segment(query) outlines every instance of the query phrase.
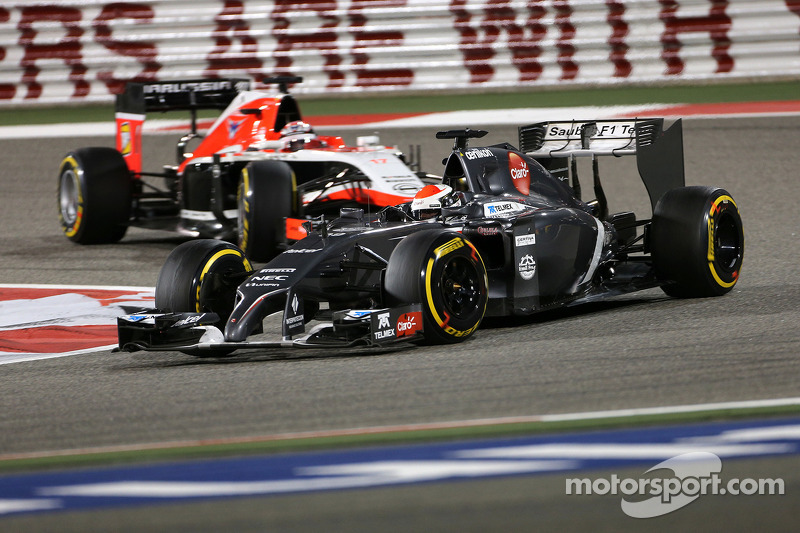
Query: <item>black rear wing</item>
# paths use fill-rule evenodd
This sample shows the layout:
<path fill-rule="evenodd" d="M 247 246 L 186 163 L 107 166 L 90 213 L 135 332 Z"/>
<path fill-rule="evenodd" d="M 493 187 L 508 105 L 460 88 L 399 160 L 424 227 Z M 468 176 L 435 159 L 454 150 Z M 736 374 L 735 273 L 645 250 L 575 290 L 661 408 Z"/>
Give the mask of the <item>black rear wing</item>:
<path fill-rule="evenodd" d="M 143 115 L 150 111 L 162 111 L 216 109 L 225 109 L 239 93 L 250 89 L 250 80 L 229 78 L 227 79 L 196 79 L 152 82 L 132 82 L 126 84 L 124 92 L 117 95 L 115 112 Z"/>
<path fill-rule="evenodd" d="M 682 131 L 682 123 L 679 118 L 665 131 L 663 118 L 647 118 L 643 119 L 615 119 L 591 121 L 554 121 L 533 124 L 519 127 L 519 143 L 521 151 L 538 160 L 583 157 L 635 155 L 639 174 L 646 188 L 653 208 L 664 193 L 671 189 L 685 185 Z"/>

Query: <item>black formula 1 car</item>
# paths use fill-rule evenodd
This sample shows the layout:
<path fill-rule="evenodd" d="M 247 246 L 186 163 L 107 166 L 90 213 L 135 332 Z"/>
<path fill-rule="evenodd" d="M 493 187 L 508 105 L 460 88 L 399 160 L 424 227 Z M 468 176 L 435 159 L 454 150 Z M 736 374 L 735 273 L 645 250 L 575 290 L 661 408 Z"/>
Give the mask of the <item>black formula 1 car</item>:
<path fill-rule="evenodd" d="M 682 132 L 680 119 L 664 130 L 664 119 L 622 120 L 540 123 L 519 128 L 520 150 L 508 144 L 469 148 L 468 139 L 482 137 L 486 131 L 454 130 L 436 133 L 438 138 L 455 140 L 453 150 L 446 160 L 441 184 L 424 187 L 412 202 L 384 208 L 372 216 L 359 209 L 344 209 L 337 220 L 308 223 L 309 235 L 255 272 L 241 249 L 220 241 L 198 240 L 182 244 L 171 253 L 157 278 L 155 309 L 118 319 L 120 350 L 178 350 L 196 355 L 225 355 L 237 349 L 283 346 L 329 346 L 380 345 L 401 341 L 452 343 L 470 338 L 485 316 L 524 315 L 658 286 L 669 295 L 680 297 L 723 296 L 736 284 L 743 259 L 744 241 L 742 222 L 734 198 L 722 188 L 684 185 Z M 598 171 L 599 156 L 634 156 L 651 203 L 652 217 L 640 219 L 632 212 L 610 213 Z M 592 158 L 594 199 L 583 202 L 575 161 L 582 155 Z M 280 340 L 260 340 L 265 316 L 282 312 Z M 317 323 L 306 332 L 306 325 L 316 317 Z"/>
<path fill-rule="evenodd" d="M 416 163 L 394 148 L 381 145 L 376 135 L 360 137 L 355 146 L 346 145 L 341 137 L 317 135 L 301 116 L 299 105 L 288 91 L 288 85 L 302 81 L 300 77 L 279 77 L 262 80 L 266 85 L 278 85 L 278 90 L 251 90 L 249 79 L 186 80 L 128 84 L 116 101 L 116 147 L 85 147 L 68 153 L 61 162 L 58 181 L 59 219 L 64 234 L 70 240 L 83 244 L 119 242 L 130 226 L 175 231 L 190 237 L 222 239 L 237 243 L 252 260 L 265 261 L 306 235 L 301 225 L 309 217 L 323 215 L 334 217 L 342 207 L 386 206 L 409 201 L 424 184 Z M 145 171 L 142 138 L 147 112 L 188 111 L 191 117 L 191 129 L 176 143 L 177 161 L 159 172 Z M 222 110 L 220 115 L 204 134 L 198 129 L 197 112 L 202 110 Z"/>

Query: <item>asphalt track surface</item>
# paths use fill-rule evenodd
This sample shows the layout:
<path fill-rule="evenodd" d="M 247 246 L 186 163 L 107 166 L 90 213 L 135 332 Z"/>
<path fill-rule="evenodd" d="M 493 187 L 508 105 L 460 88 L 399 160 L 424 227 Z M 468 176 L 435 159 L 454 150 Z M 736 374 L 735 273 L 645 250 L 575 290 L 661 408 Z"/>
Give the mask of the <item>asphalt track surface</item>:
<path fill-rule="evenodd" d="M 489 321 L 469 342 L 456 346 L 374 351 L 264 351 L 227 359 L 198 359 L 178 353 L 99 353 L 0 366 L 0 454 L 144 443 L 266 435 L 279 433 L 539 414 L 791 397 L 800 391 L 800 268 L 798 117 L 686 119 L 684 133 L 687 184 L 721 185 L 735 197 L 743 217 L 747 248 L 739 285 L 722 299 L 673 300 L 654 290 L 562 312 L 523 319 Z M 783 475 L 794 495 L 745 501 L 720 498 L 676 512 L 664 521 L 638 522 L 624 516 L 614 504 L 589 498 L 577 504 L 563 495 L 563 476 L 526 477 L 474 482 L 232 501 L 217 504 L 168 506 L 159 512 L 130 510 L 4 519 L 2 525 L 26 530 L 73 529 L 102 524 L 119 531 L 149 529 L 200 530 L 527 530 L 535 527 L 571 529 L 673 529 L 700 525 L 701 529 L 740 530 L 759 523 L 778 531 L 796 525 L 798 465 L 796 457 L 735 462 L 744 477 Z M 153 286 L 166 255 L 181 239 L 167 233 L 133 229 L 118 245 L 85 247 L 72 244 L 61 235 L 56 218 L 56 170 L 64 152 L 80 146 L 113 145 L 112 137 L 0 141 L 0 250 L 0 283 Z M 646 195 L 632 168 L 620 161 L 600 162 L 612 210 L 647 210 Z M 438 173 L 450 143 L 432 138 L 437 128 L 381 131 L 383 139 L 401 147 L 421 143 L 425 170 Z M 151 171 L 174 157 L 174 138 L 155 135 L 145 140 Z M 516 139 L 515 128 L 497 127 L 484 140 L 486 144 Z M 348 130 L 344 137 L 351 142 L 359 131 Z"/>

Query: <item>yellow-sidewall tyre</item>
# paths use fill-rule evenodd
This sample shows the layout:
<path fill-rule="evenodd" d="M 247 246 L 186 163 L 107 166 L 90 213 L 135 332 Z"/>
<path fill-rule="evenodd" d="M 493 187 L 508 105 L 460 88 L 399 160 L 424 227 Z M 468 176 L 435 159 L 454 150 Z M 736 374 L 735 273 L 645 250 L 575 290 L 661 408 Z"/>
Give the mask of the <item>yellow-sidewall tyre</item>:
<path fill-rule="evenodd" d="M 155 304 L 158 309 L 165 312 L 213 312 L 220 316 L 220 324 L 224 325 L 233 310 L 238 285 L 242 282 L 245 274 L 254 270 L 242 251 L 232 244 L 222 241 L 210 239 L 202 239 L 182 243 L 170 253 L 160 271 L 155 290 Z"/>
<path fill-rule="evenodd" d="M 127 230 L 132 210 L 133 180 L 123 157 L 116 149 L 105 147 L 89 147 L 70 152 L 63 159 L 59 169 L 58 194 L 58 209 L 60 225 L 66 237 L 72 241 L 82 244 L 103 244 L 116 242 L 123 238 Z"/>
<path fill-rule="evenodd" d="M 744 249 L 744 236 L 742 220 L 736 202 L 726 190 L 714 187 L 693 186 L 677 188 L 669 191 L 660 199 L 655 207 L 648 240 L 657 277 L 665 283 L 662 287 L 666 294 L 682 298 L 720 296 L 732 290 L 739 278 L 743 261 Z"/>
<path fill-rule="evenodd" d="M 286 218 L 297 212 L 296 185 L 294 173 L 289 165 L 280 161 L 259 161 L 250 163 L 243 169 L 237 195 L 238 219 L 238 245 L 252 261 L 267 262 L 280 252 L 281 246 L 286 240 Z"/>
<path fill-rule="evenodd" d="M 467 339 L 477 330 L 485 313 L 488 297 L 488 284 L 485 266 L 479 252 L 469 240 L 456 232 L 435 229 L 420 231 L 405 238 L 394 250 L 389 260 L 385 275 L 385 290 L 393 303 L 422 303 L 425 341 L 432 344 L 456 343 Z"/>

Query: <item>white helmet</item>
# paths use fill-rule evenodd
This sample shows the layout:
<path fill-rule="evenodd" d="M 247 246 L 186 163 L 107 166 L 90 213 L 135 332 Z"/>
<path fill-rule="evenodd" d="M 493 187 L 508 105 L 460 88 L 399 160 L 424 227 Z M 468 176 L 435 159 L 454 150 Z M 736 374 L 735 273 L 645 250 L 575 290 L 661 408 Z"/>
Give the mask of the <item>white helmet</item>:
<path fill-rule="evenodd" d="M 313 128 L 309 124 L 299 120 L 287 123 L 280 131 L 280 136 L 285 137 L 293 135 L 312 134 L 314 133 Z"/>
<path fill-rule="evenodd" d="M 288 123 L 281 129 L 280 134 L 281 140 L 284 144 L 284 149 L 293 152 L 305 148 L 313 148 L 320 144 L 313 129 L 309 124 L 302 121 L 293 121 Z"/>
<path fill-rule="evenodd" d="M 420 220 L 431 218 L 439 214 L 442 208 L 458 205 L 460 199 L 454 191 L 452 187 L 442 184 L 430 184 L 418 191 L 411 203 L 411 211 L 413 216 Z"/>

